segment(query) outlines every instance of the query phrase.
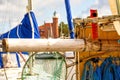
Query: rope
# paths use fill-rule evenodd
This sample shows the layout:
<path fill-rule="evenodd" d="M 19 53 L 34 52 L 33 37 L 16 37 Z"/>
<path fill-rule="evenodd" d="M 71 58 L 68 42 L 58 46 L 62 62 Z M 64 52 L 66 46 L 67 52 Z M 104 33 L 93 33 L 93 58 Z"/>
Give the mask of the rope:
<path fill-rule="evenodd" d="M 117 65 L 116 68 L 119 79 L 120 77 L 120 65 Z"/>
<path fill-rule="evenodd" d="M 108 57 L 108 61 L 109 61 L 106 65 L 103 71 L 103 75 L 102 80 L 120 80 L 119 73 L 118 75 L 117 68 L 115 67 L 118 67 L 114 64 L 113 64 L 112 60 L 114 59 L 110 57 L 109 59 Z"/>
<path fill-rule="evenodd" d="M 4 70 L 4 72 L 6 80 L 8 80 L 8 77 L 7 76 L 5 67 L 3 68 Z"/>
<path fill-rule="evenodd" d="M 93 72 L 93 80 L 102 80 L 101 77 L 101 72 L 100 67 L 97 66 L 96 70 Z"/>
<path fill-rule="evenodd" d="M 59 80 L 62 72 L 62 69 L 63 65 L 62 67 L 64 60 L 63 58 L 62 60 L 59 65 L 58 63 L 56 66 L 55 72 L 54 70 L 53 78 L 50 80 Z"/>
<path fill-rule="evenodd" d="M 81 80 L 120 80 L 120 65 L 118 65 L 119 62 L 115 61 L 120 59 L 119 57 L 119 59 L 114 57 L 108 57 L 110 58 L 106 58 L 103 63 L 102 63 L 100 67 L 97 65 L 94 71 L 93 69 L 93 65 L 91 63 L 92 60 L 93 62 L 95 61 L 91 59 L 86 62 L 84 66 L 83 74 L 82 75 Z"/>
<path fill-rule="evenodd" d="M 53 73 L 53 78 L 50 80 L 60 80 L 61 72 L 62 74 L 62 69 L 64 61 L 64 59 L 63 57 L 61 61 L 58 65 L 58 57 L 56 60 L 56 64 L 55 69 Z M 56 55 L 57 57 L 57 53 L 55 53 Z"/>
<path fill-rule="evenodd" d="M 19 57 L 17 53 L 16 52 L 16 56 L 18 67 L 21 67 Z"/>
<path fill-rule="evenodd" d="M 32 19 L 30 12 L 29 13 L 29 17 L 32 30 L 32 39 L 34 39 L 34 25 Z"/>
<path fill-rule="evenodd" d="M 19 31 L 19 25 L 21 25 L 20 23 L 17 27 L 17 35 L 20 40 Z"/>
<path fill-rule="evenodd" d="M 26 61 L 26 60 L 22 54 L 22 52 L 18 52 L 20 56 L 23 60 L 25 63 Z"/>
<path fill-rule="evenodd" d="M 93 67 L 91 63 L 92 62 L 88 60 L 85 64 L 84 67 L 85 65 L 83 72 L 83 74 L 81 80 L 93 80 Z"/>
<path fill-rule="evenodd" d="M 30 78 L 32 80 L 34 79 L 35 80 L 65 80 L 66 76 L 66 72 L 65 68 L 66 69 L 65 65 L 65 61 L 64 57 L 60 56 L 62 55 L 58 56 L 60 55 L 55 53 L 39 53 L 31 55 L 27 61 L 26 62 L 23 69 L 22 74 L 22 80 Z M 32 73 L 31 75 L 30 73 L 30 67 L 28 65 L 30 61 L 33 57 L 34 58 L 33 63 L 33 65 L 31 69 Z M 33 74 L 38 74 L 39 79 L 35 79 L 31 76 Z M 37 56 L 41 58 L 36 58 Z M 53 54 L 52 56 L 51 54 L 52 54 Z M 55 56 L 54 54 L 56 54 Z"/>
<path fill-rule="evenodd" d="M 116 66 L 114 64 L 110 64 L 109 62 L 109 64 L 104 71 L 103 78 L 102 80 L 120 80 L 120 78 L 116 75 L 118 75 L 116 70 Z"/>

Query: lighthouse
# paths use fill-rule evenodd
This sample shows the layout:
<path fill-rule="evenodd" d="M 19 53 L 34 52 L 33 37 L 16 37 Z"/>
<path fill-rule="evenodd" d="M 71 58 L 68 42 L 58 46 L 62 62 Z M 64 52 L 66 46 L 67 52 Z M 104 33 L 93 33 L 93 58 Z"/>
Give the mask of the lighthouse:
<path fill-rule="evenodd" d="M 52 25 L 53 36 L 54 38 L 58 38 L 59 37 L 59 33 L 58 22 L 58 16 L 56 12 L 57 11 L 54 11 L 53 16 L 53 27 Z"/>

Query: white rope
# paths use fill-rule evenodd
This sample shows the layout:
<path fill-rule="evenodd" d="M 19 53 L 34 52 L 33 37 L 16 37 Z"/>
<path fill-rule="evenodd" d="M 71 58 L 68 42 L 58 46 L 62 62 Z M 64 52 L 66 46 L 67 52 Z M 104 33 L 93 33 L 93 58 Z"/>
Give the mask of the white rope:
<path fill-rule="evenodd" d="M 8 39 L 10 36 L 10 31 L 11 33 L 10 29 L 7 36 Z"/>
<path fill-rule="evenodd" d="M 17 27 L 17 36 L 20 40 L 19 31 L 19 25 L 23 24 L 21 22 Z"/>
<path fill-rule="evenodd" d="M 30 12 L 28 13 L 29 15 L 29 17 L 32 30 L 32 39 L 34 39 L 34 27 L 32 18 Z"/>

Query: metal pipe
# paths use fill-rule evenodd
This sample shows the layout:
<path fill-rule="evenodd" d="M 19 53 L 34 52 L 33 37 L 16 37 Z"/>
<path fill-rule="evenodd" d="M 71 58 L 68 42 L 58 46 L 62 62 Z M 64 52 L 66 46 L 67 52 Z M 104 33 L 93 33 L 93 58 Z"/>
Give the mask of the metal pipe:
<path fill-rule="evenodd" d="M 74 39 L 75 35 L 74 34 L 74 29 L 72 20 L 72 16 L 71 11 L 70 4 L 69 0 L 65 0 L 66 11 L 67 15 L 68 27 L 69 25 L 70 37 L 72 39 Z"/>

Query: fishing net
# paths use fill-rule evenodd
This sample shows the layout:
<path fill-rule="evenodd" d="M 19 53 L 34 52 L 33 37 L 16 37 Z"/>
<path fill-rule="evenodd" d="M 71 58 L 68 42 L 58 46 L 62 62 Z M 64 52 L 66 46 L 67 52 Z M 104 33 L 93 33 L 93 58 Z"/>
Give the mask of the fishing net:
<path fill-rule="evenodd" d="M 40 53 L 36 53 L 30 56 L 30 57 L 27 61 L 23 68 L 22 75 L 22 80 L 66 80 L 66 71 L 67 73 L 65 58 L 61 55 L 59 54 L 61 53 L 55 52 L 44 52 Z"/>

